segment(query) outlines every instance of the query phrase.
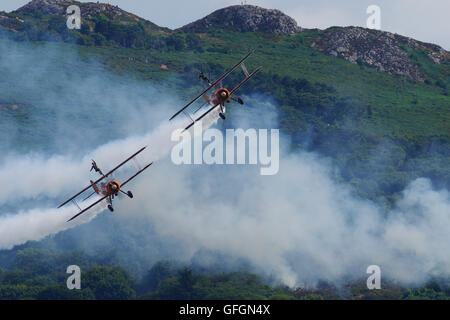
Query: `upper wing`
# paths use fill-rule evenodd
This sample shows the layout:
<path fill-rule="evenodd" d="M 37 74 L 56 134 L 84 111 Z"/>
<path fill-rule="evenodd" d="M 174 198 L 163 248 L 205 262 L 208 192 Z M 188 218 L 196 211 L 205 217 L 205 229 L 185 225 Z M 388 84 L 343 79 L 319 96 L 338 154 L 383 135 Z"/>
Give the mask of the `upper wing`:
<path fill-rule="evenodd" d="M 250 74 L 230 92 L 230 96 L 236 92 L 239 89 L 252 77 L 259 71 L 263 68 L 261 66 L 257 68 Z"/>
<path fill-rule="evenodd" d="M 204 94 L 223 80 L 232 72 L 243 62 L 252 54 L 253 54 L 254 50 L 252 50 L 235 65 L 218 79 L 202 92 L 186 105 L 182 108 L 169 119 L 170 120 L 171 120 L 181 113 Z"/>
<path fill-rule="evenodd" d="M 134 178 L 141 173 L 147 168 L 154 163 L 152 162 L 148 164 L 145 167 L 138 171 L 132 176 L 122 183 L 121 186 L 122 187 Z"/>
<path fill-rule="evenodd" d="M 74 199 L 87 190 L 91 187 L 99 182 L 103 179 L 108 176 L 123 165 L 133 158 L 138 154 L 143 151 L 146 147 L 143 147 L 138 151 L 124 161 L 97 180 L 89 185 L 79 192 L 58 206 L 58 208 L 62 207 L 63 206 L 69 202 Z"/>

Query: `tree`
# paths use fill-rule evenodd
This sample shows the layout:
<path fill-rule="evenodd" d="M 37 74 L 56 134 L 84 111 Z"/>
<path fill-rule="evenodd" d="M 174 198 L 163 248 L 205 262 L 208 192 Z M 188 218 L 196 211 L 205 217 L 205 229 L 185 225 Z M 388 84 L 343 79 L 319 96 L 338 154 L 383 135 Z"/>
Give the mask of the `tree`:
<path fill-rule="evenodd" d="M 96 299 L 106 300 L 113 299 L 127 300 L 136 298 L 136 293 L 132 286 L 133 284 L 129 275 L 125 270 L 119 267 L 114 267 L 96 266 L 84 273 L 82 277 L 82 288 L 89 288 L 94 294 Z"/>
<path fill-rule="evenodd" d="M 19 285 L 4 285 L 0 286 L 0 299 L 3 300 L 8 300 L 31 299 L 35 299 L 41 289 L 38 287 L 29 287 L 25 285 L 21 284 Z"/>
<path fill-rule="evenodd" d="M 13 285 L 15 285 L 24 284 L 26 280 L 32 276 L 33 275 L 29 272 L 22 270 L 18 269 L 20 270 L 14 270 L 7 272 L 3 275 L 2 284 Z"/>
<path fill-rule="evenodd" d="M 177 51 L 182 51 L 180 50 L 184 49 L 185 43 L 184 38 L 177 34 L 173 34 L 169 36 L 166 41 L 167 42 L 167 46 L 172 48 Z"/>
<path fill-rule="evenodd" d="M 195 282 L 196 282 L 191 269 L 185 268 L 178 272 L 177 276 L 172 277 L 165 280 L 158 286 L 158 289 L 152 298 L 157 299 L 174 299 L 178 300 L 187 299 L 194 299 L 198 298 L 195 292 L 194 286 Z"/>
<path fill-rule="evenodd" d="M 69 290 L 66 286 L 62 285 L 57 285 L 55 286 L 51 286 L 47 287 L 38 293 L 36 297 L 39 300 L 91 300 L 96 299 L 91 289 L 88 288 L 79 290 Z"/>
<path fill-rule="evenodd" d="M 17 252 L 16 256 L 13 262 L 13 267 L 35 274 L 44 274 L 49 273 L 53 271 L 52 265 L 54 256 L 47 250 L 36 248 L 26 248 Z"/>
<path fill-rule="evenodd" d="M 90 27 L 88 23 L 84 22 L 85 23 L 81 23 L 81 27 L 80 32 L 85 35 L 88 35 L 90 32 Z"/>
<path fill-rule="evenodd" d="M 187 34 L 185 42 L 186 40 L 187 47 L 189 50 L 193 50 L 199 48 L 201 43 L 199 38 L 197 35 L 193 34 Z"/>
<path fill-rule="evenodd" d="M 430 288 L 423 287 L 418 289 L 413 290 L 409 289 L 406 293 L 404 297 L 404 299 L 409 300 L 449 300 L 449 297 L 443 292 L 438 292 Z"/>
<path fill-rule="evenodd" d="M 67 19 L 63 16 L 56 15 L 52 15 L 49 17 L 48 24 L 48 30 L 54 31 L 59 34 L 63 32 L 67 29 L 66 20 Z"/>
<path fill-rule="evenodd" d="M 169 261 L 161 261 L 154 264 L 144 277 L 141 283 L 140 288 L 140 292 L 148 292 L 156 290 L 160 283 L 166 279 L 170 277 L 175 275 L 174 265 Z"/>

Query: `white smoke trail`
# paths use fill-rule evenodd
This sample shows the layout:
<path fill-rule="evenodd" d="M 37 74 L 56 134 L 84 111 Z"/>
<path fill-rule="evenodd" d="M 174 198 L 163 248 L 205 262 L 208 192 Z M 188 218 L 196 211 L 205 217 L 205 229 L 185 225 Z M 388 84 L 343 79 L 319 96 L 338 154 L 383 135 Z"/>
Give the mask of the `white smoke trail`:
<path fill-rule="evenodd" d="M 29 155 L 18 157 L 9 157 L 0 169 L 0 181 L 5 181 L 5 186 L 0 196 L 0 204 L 25 199 L 33 199 L 43 196 L 54 198 L 72 192 L 74 193 L 88 184 L 88 171 L 90 160 L 94 159 L 105 168 L 111 168 L 119 163 L 143 146 L 148 145 L 147 149 L 139 156 L 141 162 L 157 161 L 168 154 L 173 143 L 170 141 L 171 131 L 186 125 L 186 121 L 179 120 L 164 123 L 155 130 L 140 137 L 130 137 L 117 141 L 113 141 L 97 148 L 84 157 L 79 161 L 74 161 L 68 156 L 57 156 L 46 158 L 41 155 Z M 102 204 L 92 209 L 71 222 L 65 222 L 78 211 L 72 206 L 59 209 L 47 208 L 37 208 L 12 214 L 2 215 L 0 219 L 0 249 L 7 249 L 30 240 L 39 240 L 47 236 L 90 221 L 99 213 L 105 209 L 106 205 Z M 217 114 L 212 114 L 204 124 L 207 128 L 217 120 Z M 85 208 L 88 204 L 84 203 L 80 206 Z"/>
<path fill-rule="evenodd" d="M 111 142 L 99 147 L 77 161 L 70 156 L 58 155 L 50 157 L 32 154 L 28 155 L 9 155 L 0 169 L 0 179 L 4 184 L 4 188 L 0 196 L 0 204 L 16 201 L 29 198 L 34 199 L 40 196 L 55 197 L 82 187 L 88 183 L 88 176 L 91 159 L 95 159 L 104 172 L 110 169 L 144 146 L 148 144 L 147 149 L 139 156 L 147 161 L 151 160 L 155 161 L 168 152 L 169 145 L 166 136 L 170 136 L 170 132 L 180 124 L 172 123 L 162 125 L 152 132 L 140 137 L 133 137 Z"/>
<path fill-rule="evenodd" d="M 334 281 L 367 277 L 366 268 L 373 264 L 380 266 L 384 276 L 409 284 L 423 283 L 431 273 L 437 270 L 450 275 L 450 256 L 447 251 L 450 246 L 450 196 L 447 190 L 434 190 L 427 179 L 417 179 L 407 188 L 393 210 L 386 217 L 376 203 L 356 197 L 348 185 L 333 181 L 329 164 L 313 154 L 302 153 L 295 155 L 285 155 L 280 165 L 280 172 L 275 176 L 261 177 L 254 171 L 233 166 L 221 166 L 220 170 L 208 169 L 204 166 L 196 172 L 194 167 L 181 166 L 174 169 L 172 164 L 160 165 L 149 183 L 145 178 L 138 181 L 136 200 L 128 204 L 118 216 L 128 220 L 135 218 L 147 220 L 161 238 L 177 241 L 184 254 L 183 259 L 190 260 L 200 251 L 224 254 L 234 259 L 244 259 L 252 264 L 256 270 L 280 279 L 285 285 L 294 286 L 307 284 L 312 285 L 319 279 Z"/>
<path fill-rule="evenodd" d="M 39 240 L 45 237 L 90 221 L 99 213 L 107 207 L 104 201 L 84 214 L 69 222 L 67 221 L 79 211 L 73 204 L 59 209 L 33 209 L 25 211 L 20 211 L 14 214 L 8 214 L 1 217 L 0 222 L 0 249 L 10 249 L 16 245 L 22 244 L 28 241 L 35 240 Z M 89 202 L 85 201 L 80 203 L 81 206 L 87 206 L 99 198 L 94 196 Z"/>

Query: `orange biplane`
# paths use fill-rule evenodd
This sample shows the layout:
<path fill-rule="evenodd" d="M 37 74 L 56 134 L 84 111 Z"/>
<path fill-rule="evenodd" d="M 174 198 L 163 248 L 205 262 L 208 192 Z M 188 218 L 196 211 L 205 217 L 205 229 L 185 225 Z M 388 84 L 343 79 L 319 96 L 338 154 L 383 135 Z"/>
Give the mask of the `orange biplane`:
<path fill-rule="evenodd" d="M 114 211 L 112 205 L 112 201 L 120 192 L 126 195 L 130 198 L 134 198 L 131 191 L 124 192 L 120 189 L 138 175 L 150 166 L 153 162 L 149 163 L 140 169 L 136 161 L 135 162 L 138 168 L 137 172 L 126 180 L 120 184 L 118 181 L 113 178 L 112 174 L 130 160 L 134 160 L 137 155 L 143 151 L 147 147 L 143 147 L 138 151 L 114 168 L 105 174 L 103 173 L 94 160 L 92 160 L 92 164 L 91 171 L 94 170 L 102 176 L 95 181 L 90 180 L 90 185 L 86 187 L 57 207 L 59 208 L 72 201 L 78 208 L 80 212 L 67 221 L 70 221 L 74 219 L 107 198 L 108 208 L 111 212 Z M 86 200 L 94 194 L 98 194 L 102 197 L 87 207 L 83 209 L 76 203 L 76 198 L 91 188 L 92 187 L 94 191 L 82 200 Z"/>
<path fill-rule="evenodd" d="M 245 103 L 240 98 L 234 99 L 233 94 L 239 89 L 252 77 L 259 71 L 260 71 L 262 67 L 258 67 L 251 73 L 248 72 L 243 62 L 255 51 L 252 50 L 236 64 L 212 84 L 209 80 L 201 71 L 198 77 L 208 83 L 209 87 L 207 88 L 171 117 L 169 120 L 171 120 L 183 112 L 193 121 L 184 129 L 187 130 L 198 121 L 217 108 L 219 115 L 222 119 L 225 119 L 225 103 L 232 100 L 241 104 Z M 230 75 L 239 66 L 241 67 L 244 73 L 245 77 L 236 87 L 231 90 L 223 87 L 222 81 Z M 194 119 L 190 114 L 185 112 L 187 108 L 199 99 L 202 96 L 210 108 L 198 117 Z M 208 97 L 207 92 L 214 88 L 218 88 Z M 195 113 L 202 108 L 202 106 L 194 112 Z"/>

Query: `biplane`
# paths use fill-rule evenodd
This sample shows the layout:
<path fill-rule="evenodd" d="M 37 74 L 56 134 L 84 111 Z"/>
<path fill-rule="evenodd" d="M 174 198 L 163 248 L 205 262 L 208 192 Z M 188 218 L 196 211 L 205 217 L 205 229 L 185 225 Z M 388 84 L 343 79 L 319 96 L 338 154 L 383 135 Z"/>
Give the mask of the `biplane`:
<path fill-rule="evenodd" d="M 172 116 L 169 120 L 173 119 L 181 113 L 186 114 L 192 122 L 184 129 L 187 130 L 198 121 L 217 108 L 220 117 L 225 120 L 225 103 L 229 103 L 231 99 L 241 104 L 245 104 L 241 98 L 234 98 L 233 94 L 238 90 L 251 78 L 259 71 L 260 71 L 262 67 L 258 67 L 250 74 L 244 64 L 244 62 L 250 55 L 254 53 L 254 50 L 252 50 L 236 64 L 224 74 L 212 83 L 201 71 L 198 77 L 203 81 L 207 82 L 209 86 L 192 100 Z M 245 79 L 240 82 L 236 87 L 231 90 L 229 90 L 222 85 L 222 81 L 230 75 L 239 65 L 245 74 Z M 194 114 L 205 106 L 205 105 L 210 107 L 198 117 L 194 118 L 185 110 L 200 98 L 203 97 L 206 102 L 206 104 L 197 109 Z M 208 92 L 214 88 L 216 89 L 208 96 Z"/>
<path fill-rule="evenodd" d="M 149 163 L 142 168 L 141 169 L 135 157 L 147 147 L 143 147 L 138 151 L 122 162 L 104 175 L 103 173 L 94 160 L 92 160 L 92 166 L 90 171 L 94 170 L 102 176 L 95 181 L 90 180 L 90 184 L 79 192 L 58 206 L 60 208 L 70 202 L 74 203 L 80 211 L 68 221 L 71 221 L 88 210 L 106 199 L 108 203 L 108 208 L 112 213 L 114 210 L 112 204 L 114 197 L 119 195 L 119 192 L 124 194 L 133 199 L 133 195 L 131 191 L 124 192 L 122 189 L 125 185 L 150 166 L 153 162 Z M 114 172 L 125 164 L 131 160 L 133 160 L 137 168 L 137 172 L 120 184 L 113 176 Z M 96 194 L 102 197 L 82 210 L 75 199 L 85 192 L 90 189 L 91 187 L 94 191 L 82 200 L 88 200 L 92 195 Z"/>

